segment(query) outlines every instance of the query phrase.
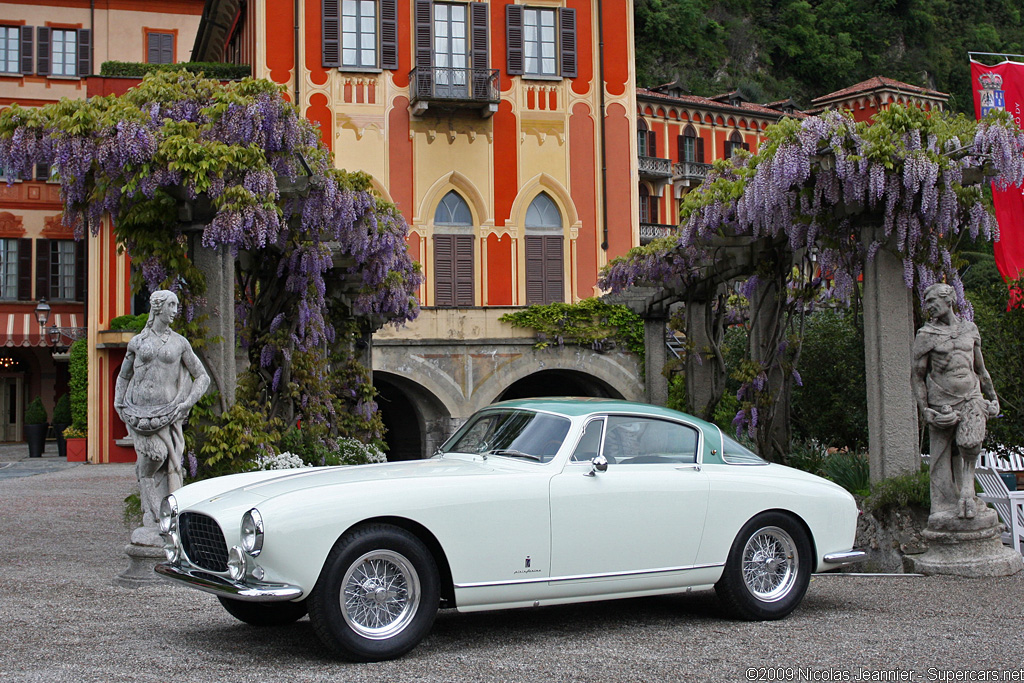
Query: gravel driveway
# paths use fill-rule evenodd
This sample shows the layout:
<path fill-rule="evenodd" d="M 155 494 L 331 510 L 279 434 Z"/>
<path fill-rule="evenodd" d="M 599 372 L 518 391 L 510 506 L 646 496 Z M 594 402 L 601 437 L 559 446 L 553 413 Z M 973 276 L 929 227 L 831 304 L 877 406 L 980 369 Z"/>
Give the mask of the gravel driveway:
<path fill-rule="evenodd" d="M 317 641 L 307 618 L 289 627 L 265 631 L 244 625 L 228 616 L 212 596 L 166 584 L 135 590 L 112 586 L 111 579 L 128 565 L 123 550 L 129 534 L 122 521 L 122 500 L 136 487 L 132 465 L 88 465 L 0 481 L 0 681 L 161 681 L 389 681 L 500 681 L 558 683 L 564 681 L 993 680 L 1024 681 L 1024 575 L 980 581 L 954 578 L 815 576 L 802 606 L 784 621 L 765 623 L 736 622 L 721 616 L 714 593 L 480 614 L 440 613 L 431 634 L 411 654 L 395 662 L 355 665 L 331 659 Z M 994 670 L 996 678 L 979 678 Z"/>

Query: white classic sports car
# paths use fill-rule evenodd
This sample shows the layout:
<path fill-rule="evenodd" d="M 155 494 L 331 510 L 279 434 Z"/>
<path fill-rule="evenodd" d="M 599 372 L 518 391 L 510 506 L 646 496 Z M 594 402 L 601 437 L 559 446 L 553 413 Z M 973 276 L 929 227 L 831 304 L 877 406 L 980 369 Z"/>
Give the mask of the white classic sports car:
<path fill-rule="evenodd" d="M 862 559 L 865 553 L 852 548 L 858 512 L 853 497 L 837 485 L 807 473 L 765 462 L 711 424 L 666 408 L 604 399 L 535 399 L 497 403 L 477 413 L 429 459 L 361 466 L 253 472 L 203 481 L 183 487 L 163 501 L 161 520 L 168 560 L 155 569 L 164 576 L 218 596 L 227 611 L 244 622 L 260 625 L 291 623 L 308 613 L 317 635 L 338 655 L 360 661 L 383 660 L 407 653 L 428 633 L 440 605 L 466 612 L 662 594 L 714 587 L 728 611 L 746 619 L 778 619 L 798 607 L 813 571 L 826 571 Z"/>

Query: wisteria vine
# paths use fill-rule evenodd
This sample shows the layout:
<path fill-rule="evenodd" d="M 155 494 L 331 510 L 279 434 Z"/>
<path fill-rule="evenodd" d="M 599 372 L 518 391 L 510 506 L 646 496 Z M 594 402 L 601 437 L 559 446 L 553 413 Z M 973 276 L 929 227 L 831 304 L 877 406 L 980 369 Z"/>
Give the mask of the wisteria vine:
<path fill-rule="evenodd" d="M 30 172 L 34 164 L 50 164 L 60 182 L 65 222 L 81 237 L 88 230 L 98 234 L 104 214 L 111 216 L 117 238 L 139 268 L 137 284 L 179 290 L 187 322 L 205 289 L 202 276 L 190 262 L 176 208 L 182 201 L 209 202 L 213 214 L 201 232 L 204 247 L 228 247 L 238 260 L 237 317 L 241 341 L 249 347 L 254 371 L 260 378 L 253 395 L 288 395 L 291 405 L 284 417 L 325 422 L 334 411 L 335 395 L 328 391 L 329 347 L 337 346 L 336 328 L 350 317 L 402 323 L 416 317 L 419 306 L 413 294 L 423 278 L 406 247 L 407 226 L 395 207 L 373 196 L 367 175 L 336 170 L 316 128 L 283 98 L 277 84 L 251 79 L 225 84 L 186 72 L 155 72 L 124 95 L 60 101 L 37 109 L 13 105 L 0 114 L 0 163 L 11 179 Z M 343 388 L 357 414 L 372 414 L 372 393 L 355 386 Z M 346 282 L 345 297 L 330 294 L 337 282 Z M 303 372 L 291 372 L 298 355 L 303 357 Z M 282 196 L 282 186 L 303 188 Z M 287 388 L 280 384 L 285 374 L 291 379 Z"/>
<path fill-rule="evenodd" d="M 628 255 L 612 262 L 602 273 L 600 286 L 615 293 L 637 284 L 657 283 L 681 292 L 714 275 L 715 246 L 728 239 L 743 238 L 786 243 L 790 254 L 815 253 L 817 275 L 791 267 L 786 288 L 790 301 L 780 303 L 780 310 L 803 311 L 821 296 L 849 303 L 865 264 L 884 247 L 903 259 L 905 284 L 920 293 L 939 280 L 953 285 L 962 315 L 972 318 L 954 256 L 959 236 L 998 238 L 998 228 L 983 193 L 983 180 L 990 179 L 1000 189 L 1024 182 L 1024 134 L 1011 118 L 999 112 L 979 123 L 941 112 L 896 106 L 877 114 L 871 125 L 855 122 L 849 114 L 832 111 L 800 121 L 788 118 L 768 129 L 766 142 L 758 154 L 717 161 L 703 184 L 685 196 L 678 233 L 632 250 Z M 770 367 L 755 367 L 748 371 L 739 397 L 743 406 L 734 424 L 755 433 L 759 405 L 767 406 L 778 396 L 781 387 L 766 385 L 763 379 L 780 373 Z"/>

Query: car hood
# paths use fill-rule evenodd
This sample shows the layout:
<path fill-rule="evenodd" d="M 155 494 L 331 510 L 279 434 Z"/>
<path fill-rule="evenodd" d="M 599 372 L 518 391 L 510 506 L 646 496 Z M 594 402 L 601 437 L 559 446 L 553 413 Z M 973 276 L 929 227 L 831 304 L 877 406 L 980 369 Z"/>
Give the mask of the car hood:
<path fill-rule="evenodd" d="M 229 475 L 195 483 L 178 490 L 174 494 L 182 508 L 205 502 L 230 507 L 232 503 L 244 500 L 248 504 L 301 490 L 376 481 L 393 481 L 417 478 L 429 479 L 485 475 L 492 474 L 498 469 L 521 469 L 523 464 L 491 461 L 487 462 L 462 456 L 448 456 L 443 458 L 354 466 L 319 467 Z"/>

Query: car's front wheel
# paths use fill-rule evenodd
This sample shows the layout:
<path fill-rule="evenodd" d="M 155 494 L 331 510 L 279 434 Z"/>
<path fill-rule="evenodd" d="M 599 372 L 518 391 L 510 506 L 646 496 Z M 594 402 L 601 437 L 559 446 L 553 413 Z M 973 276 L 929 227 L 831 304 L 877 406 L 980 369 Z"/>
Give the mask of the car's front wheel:
<path fill-rule="evenodd" d="M 309 600 L 310 619 L 318 636 L 336 654 L 355 661 L 377 661 L 399 657 L 413 648 L 429 632 L 439 605 L 439 577 L 433 556 L 419 539 L 403 529 L 388 525 L 367 525 L 346 534 L 331 551 Z"/>
<path fill-rule="evenodd" d="M 722 577 L 715 586 L 718 596 L 729 610 L 741 618 L 751 620 L 771 620 L 783 618 L 799 605 L 807 589 L 812 569 L 811 547 L 806 532 L 791 516 L 777 512 L 768 512 L 757 516 L 748 522 L 734 540 Z"/>
<path fill-rule="evenodd" d="M 256 626 L 281 626 L 290 624 L 302 618 L 307 613 L 306 602 L 258 602 L 244 601 L 217 596 L 220 602 L 227 612 L 237 619 L 248 624 Z"/>

